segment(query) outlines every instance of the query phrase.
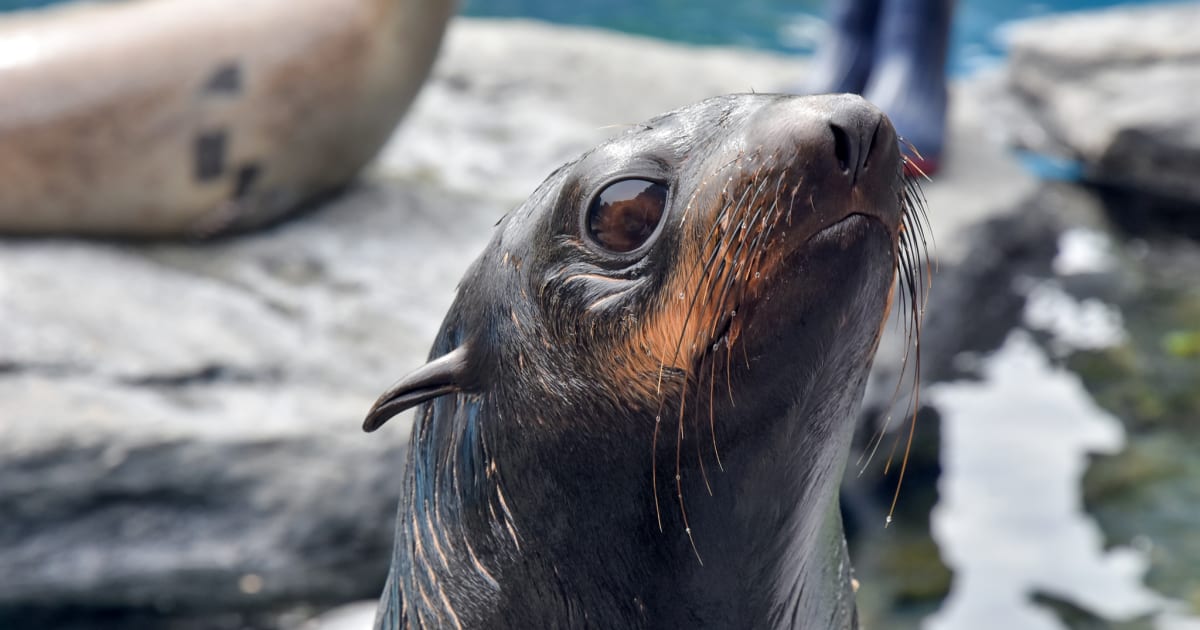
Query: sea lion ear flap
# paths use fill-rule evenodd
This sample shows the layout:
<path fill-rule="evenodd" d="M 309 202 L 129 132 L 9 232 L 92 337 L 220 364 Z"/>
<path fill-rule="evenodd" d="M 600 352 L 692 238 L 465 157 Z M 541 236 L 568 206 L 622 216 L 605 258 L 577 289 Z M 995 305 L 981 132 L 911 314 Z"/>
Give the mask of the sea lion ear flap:
<path fill-rule="evenodd" d="M 378 398 L 369 411 L 363 425 L 363 431 L 373 432 L 394 416 L 422 402 L 450 393 L 461 391 L 467 363 L 467 346 L 463 345 L 443 356 L 433 360 L 404 377 Z"/>

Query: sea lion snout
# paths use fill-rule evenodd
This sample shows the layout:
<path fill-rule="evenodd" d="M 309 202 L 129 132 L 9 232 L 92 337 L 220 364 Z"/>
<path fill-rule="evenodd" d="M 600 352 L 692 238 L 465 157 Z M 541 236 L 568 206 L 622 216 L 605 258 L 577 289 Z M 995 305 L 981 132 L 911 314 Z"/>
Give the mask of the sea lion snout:
<path fill-rule="evenodd" d="M 899 143 L 893 126 L 884 113 L 875 106 L 857 95 L 839 94 L 804 97 L 782 97 L 751 115 L 746 125 L 742 146 L 757 147 L 759 153 L 768 156 L 800 191 L 791 198 L 794 214 L 810 217 L 809 233 L 815 233 L 856 213 L 882 221 L 893 233 L 901 218 L 896 197 L 903 184 Z"/>
<path fill-rule="evenodd" d="M 886 117 L 881 111 L 860 97 L 849 99 L 839 99 L 830 117 L 829 126 L 834 142 L 834 157 L 843 176 L 848 178 L 851 186 L 857 185 L 860 176 L 868 167 L 873 153 L 877 150 L 885 150 L 876 146 L 876 141 L 882 133 L 885 143 L 890 125 L 885 125 Z M 894 143 L 894 131 L 891 139 Z"/>

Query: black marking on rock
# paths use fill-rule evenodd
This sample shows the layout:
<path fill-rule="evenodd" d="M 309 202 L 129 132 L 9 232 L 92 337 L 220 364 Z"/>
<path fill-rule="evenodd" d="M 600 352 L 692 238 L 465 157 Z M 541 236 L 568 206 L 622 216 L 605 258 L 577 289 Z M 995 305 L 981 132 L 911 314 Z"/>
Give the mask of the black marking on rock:
<path fill-rule="evenodd" d="M 257 371 L 231 366 L 210 364 L 188 371 L 176 373 L 143 375 L 118 379 L 121 383 L 129 386 L 173 388 L 192 386 L 201 386 L 228 383 L 266 383 L 279 382 L 282 378 L 282 372 L 277 368 L 270 367 Z"/>
<path fill-rule="evenodd" d="M 228 62 L 218 67 L 216 71 L 212 74 L 204 86 L 203 92 L 207 94 L 236 94 L 240 92 L 242 87 L 241 72 L 240 66 L 235 62 Z"/>
<path fill-rule="evenodd" d="M 224 130 L 201 132 L 195 139 L 193 148 L 194 160 L 194 173 L 195 179 L 201 182 L 210 181 L 220 176 L 224 171 L 228 133 Z"/>
<path fill-rule="evenodd" d="M 259 164 L 255 163 L 247 163 L 239 168 L 237 172 L 233 196 L 234 199 L 241 199 L 247 196 L 251 191 L 257 182 L 261 173 L 261 168 Z"/>

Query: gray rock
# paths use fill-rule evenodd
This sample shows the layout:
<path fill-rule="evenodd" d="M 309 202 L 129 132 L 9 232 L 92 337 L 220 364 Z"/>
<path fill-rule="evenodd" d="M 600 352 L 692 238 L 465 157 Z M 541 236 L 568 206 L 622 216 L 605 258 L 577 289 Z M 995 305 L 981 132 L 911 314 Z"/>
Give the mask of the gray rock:
<path fill-rule="evenodd" d="M 525 198 L 551 171 L 601 141 L 652 116 L 715 95 L 733 92 L 778 92 L 798 83 L 806 67 L 806 59 L 731 48 L 699 48 L 593 29 L 557 26 L 526 20 L 457 20 L 452 23 L 430 78 L 380 162 L 380 169 L 403 178 L 430 179 L 455 190 L 464 190 L 515 203 Z"/>
<path fill-rule="evenodd" d="M 1082 161 L 1088 180 L 1200 205 L 1200 184 L 1194 174 L 1200 171 L 1200 121 L 1196 104 L 1200 96 L 1200 37 L 1196 37 L 1196 26 L 1200 21 L 1200 3 L 1180 3 L 1128 9 L 1119 9 L 1034 20 L 1016 25 L 1008 32 L 1011 50 L 1008 83 L 1014 106 L 1013 142 L 1025 148 Z"/>
<path fill-rule="evenodd" d="M 264 233 L 203 244 L 116 245 L 67 241 L 0 240 L 0 511 L 0 627 L 28 627 L 57 622 L 71 611 L 125 610 L 145 614 L 194 616 L 204 611 L 281 610 L 302 602 L 320 606 L 377 595 L 388 563 L 405 421 L 378 435 L 365 436 L 357 428 L 371 400 L 399 375 L 421 362 L 458 277 L 482 245 L 499 213 L 493 207 L 439 192 L 389 184 L 362 189 L 297 222 Z"/>
<path fill-rule="evenodd" d="M 336 608 L 306 622 L 299 630 L 371 630 L 377 605 L 375 599 L 346 605 Z"/>

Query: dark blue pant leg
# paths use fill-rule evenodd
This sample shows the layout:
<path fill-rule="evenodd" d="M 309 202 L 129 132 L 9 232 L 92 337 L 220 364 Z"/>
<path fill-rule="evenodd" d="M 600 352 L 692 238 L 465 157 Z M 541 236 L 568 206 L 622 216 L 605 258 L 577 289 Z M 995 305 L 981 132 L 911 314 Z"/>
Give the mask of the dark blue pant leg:
<path fill-rule="evenodd" d="M 812 67 L 806 80 L 803 92 L 812 94 L 842 92 L 862 93 L 868 82 L 875 53 L 874 48 L 882 0 L 830 0 L 827 12 L 829 23 L 827 37 L 815 54 Z"/>
<path fill-rule="evenodd" d="M 901 136 L 927 158 L 937 159 L 943 151 L 946 121 L 947 97 L 946 67 L 954 0 L 884 0 L 876 36 L 871 74 L 863 94 L 887 113 Z"/>

